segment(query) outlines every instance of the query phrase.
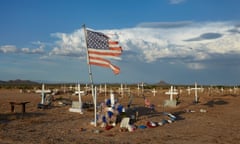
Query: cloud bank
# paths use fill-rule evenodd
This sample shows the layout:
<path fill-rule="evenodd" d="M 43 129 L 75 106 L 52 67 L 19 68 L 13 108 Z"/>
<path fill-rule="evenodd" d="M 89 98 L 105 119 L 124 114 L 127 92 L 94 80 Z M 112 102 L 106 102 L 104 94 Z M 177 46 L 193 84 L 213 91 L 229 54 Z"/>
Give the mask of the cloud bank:
<path fill-rule="evenodd" d="M 172 64 L 182 64 L 191 69 L 204 69 L 209 67 L 213 64 L 217 64 L 224 61 L 224 64 L 230 64 L 234 59 L 237 61 L 240 54 L 240 27 L 238 22 L 225 21 L 221 22 L 203 22 L 183 21 L 181 22 L 165 22 L 143 23 L 139 24 L 135 27 L 131 28 L 96 30 L 104 33 L 116 40 L 118 40 L 123 48 L 123 62 L 128 61 L 137 61 L 143 63 L 150 63 L 162 61 Z M 14 53 L 37 54 L 45 55 L 49 57 L 54 56 L 62 56 L 82 58 L 86 58 L 86 50 L 84 34 L 83 30 L 81 28 L 69 33 L 55 33 L 50 35 L 58 40 L 52 42 L 53 47 L 47 52 L 44 49 L 45 45 L 41 43 L 38 48 L 22 48 L 18 49 L 16 46 L 10 45 L 0 46 L 0 53 Z"/>
<path fill-rule="evenodd" d="M 213 60 L 218 59 L 225 55 L 231 56 L 232 55 L 240 54 L 240 41 L 239 24 L 236 22 L 201 22 L 183 21 L 181 22 L 165 22 L 143 23 L 139 24 L 135 27 L 122 29 L 102 30 L 96 30 L 107 34 L 120 42 L 124 50 L 123 59 L 126 61 L 139 61 L 145 63 L 149 63 L 164 60 L 170 63 L 181 63 L 192 69 L 203 69 Z M 85 57 L 85 44 L 84 35 L 82 29 L 78 29 L 72 33 L 67 34 L 63 33 L 56 33 L 51 36 L 56 37 L 60 40 L 57 41 L 55 46 L 50 53 L 52 55 L 74 56 L 81 57 Z"/>
<path fill-rule="evenodd" d="M 45 45 L 45 44 L 38 42 L 34 43 L 36 46 L 36 44 L 39 45 L 37 48 L 28 48 L 26 47 L 22 48 L 18 48 L 14 45 L 6 45 L 0 46 L 0 53 L 15 53 L 30 54 L 45 54 L 45 49 L 44 51 Z"/>

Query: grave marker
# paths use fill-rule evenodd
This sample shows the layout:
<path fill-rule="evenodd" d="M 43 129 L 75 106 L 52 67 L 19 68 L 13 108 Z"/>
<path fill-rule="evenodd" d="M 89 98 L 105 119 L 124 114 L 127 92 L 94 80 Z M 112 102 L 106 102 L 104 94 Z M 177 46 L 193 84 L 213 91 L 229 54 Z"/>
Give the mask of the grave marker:
<path fill-rule="evenodd" d="M 120 93 L 122 98 L 123 98 L 124 88 L 123 89 L 123 84 L 121 84 L 119 90 L 119 95 Z"/>
<path fill-rule="evenodd" d="M 138 92 L 138 96 L 139 96 L 140 84 L 138 82 L 138 87 L 137 88 Z"/>
<path fill-rule="evenodd" d="M 178 94 L 177 90 L 172 87 L 174 86 L 171 86 L 170 90 L 166 92 L 165 93 L 165 94 L 170 95 L 170 99 L 169 100 L 165 100 L 164 103 L 164 108 L 165 106 L 176 107 L 177 103 L 177 100 L 173 100 L 173 95 L 177 95 Z"/>
<path fill-rule="evenodd" d="M 112 89 L 110 95 L 111 107 L 113 108 L 115 104 L 115 100 L 114 95 L 112 91 Z"/>
<path fill-rule="evenodd" d="M 36 93 L 41 93 L 41 100 L 40 104 L 45 104 L 45 98 L 47 93 L 51 93 L 51 90 L 47 89 L 49 90 L 45 90 L 45 86 L 46 85 L 42 84 L 42 89 L 40 90 L 36 90 Z"/>
<path fill-rule="evenodd" d="M 192 94 L 191 93 L 191 89 L 188 85 L 187 92 L 188 90 L 188 95 Z"/>
<path fill-rule="evenodd" d="M 140 86 L 142 87 L 142 96 L 144 92 L 144 83 L 142 82 Z"/>
<path fill-rule="evenodd" d="M 155 96 L 157 92 L 155 88 L 153 88 L 152 92 L 154 96 Z"/>
<path fill-rule="evenodd" d="M 105 99 L 106 99 L 107 87 L 106 82 L 104 88 L 105 95 Z"/>
<path fill-rule="evenodd" d="M 51 90 L 45 90 L 45 86 L 46 85 L 42 84 L 42 90 L 36 90 L 36 93 L 41 93 L 41 101 L 38 105 L 38 108 L 46 108 L 50 106 L 52 101 L 52 97 L 50 94 L 47 98 L 47 94 L 46 96 L 47 93 L 51 93 Z"/>
<path fill-rule="evenodd" d="M 170 90 L 166 92 L 165 93 L 165 94 L 170 95 L 170 101 L 174 100 L 173 99 L 173 95 L 177 95 L 178 93 L 176 89 L 173 89 L 173 86 L 171 86 Z"/>
<path fill-rule="evenodd" d="M 195 90 L 195 101 L 193 102 L 198 103 L 198 92 L 197 94 L 198 90 L 202 90 L 202 88 L 198 88 L 197 85 L 196 81 L 195 83 L 195 87 L 193 88 L 191 88 L 191 90 Z"/>
<path fill-rule="evenodd" d="M 72 104 L 72 108 L 69 109 L 70 112 L 80 112 L 78 113 L 83 114 L 82 107 L 82 103 L 81 94 L 84 94 L 84 91 L 81 91 L 80 88 L 80 84 L 78 84 L 77 87 L 77 92 L 76 90 L 75 94 L 78 94 L 79 99 L 78 103 L 77 101 L 73 101 Z"/>
<path fill-rule="evenodd" d="M 221 92 L 223 95 L 224 91 L 224 88 L 222 86 L 221 88 Z"/>

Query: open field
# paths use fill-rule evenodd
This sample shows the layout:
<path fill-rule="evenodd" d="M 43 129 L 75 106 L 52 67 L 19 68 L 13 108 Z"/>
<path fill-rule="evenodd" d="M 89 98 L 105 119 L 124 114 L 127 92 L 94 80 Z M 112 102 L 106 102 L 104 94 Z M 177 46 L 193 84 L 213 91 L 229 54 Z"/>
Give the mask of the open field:
<path fill-rule="evenodd" d="M 120 132 L 119 124 L 107 131 L 99 126 L 95 127 L 90 124 L 94 117 L 93 109 L 84 109 L 84 114 L 73 113 L 68 111 L 71 105 L 60 105 L 58 100 L 63 99 L 78 100 L 78 97 L 70 94 L 63 94 L 54 96 L 54 101 L 52 107 L 48 109 L 38 109 L 37 105 L 41 100 L 40 94 L 32 93 L 20 93 L 18 89 L 0 89 L 0 143 L 3 144 L 31 144 L 40 143 L 44 144 L 67 143 L 102 143 L 106 144 L 111 143 L 130 144 L 150 143 L 175 144 L 203 144 L 224 144 L 229 143 L 234 144 L 238 144 L 240 140 L 240 117 L 239 113 L 240 97 L 238 93 L 233 94 L 228 92 L 222 93 L 212 93 L 211 95 L 206 91 L 199 93 L 201 103 L 193 104 L 194 96 L 193 90 L 190 95 L 184 90 L 180 95 L 179 100 L 179 104 L 174 108 L 167 107 L 163 110 L 163 101 L 170 98 L 163 93 L 167 90 L 159 89 L 155 96 L 150 92 L 143 93 L 155 106 L 155 112 L 150 111 L 142 113 L 134 124 L 137 126 L 142 125 L 146 125 L 147 121 L 160 122 L 164 117 L 162 113 L 164 111 L 173 113 L 178 119 L 174 122 L 152 128 L 141 129 L 139 128 L 132 132 Z M 144 107 L 144 101 L 142 97 L 138 96 L 137 92 L 132 91 L 133 99 L 131 109 Z M 9 102 L 15 102 L 26 101 L 31 102 L 26 105 L 26 112 L 23 116 L 21 113 L 21 106 L 16 106 L 15 110 L 12 114 Z M 127 95 L 121 96 L 116 94 L 120 103 L 127 109 L 129 98 Z M 82 97 L 83 102 L 92 100 L 91 96 L 87 95 Z M 102 94 L 98 96 L 98 102 L 103 102 L 106 95 Z M 206 110 L 206 112 L 200 112 L 200 110 Z M 99 129 L 98 133 L 95 132 Z"/>

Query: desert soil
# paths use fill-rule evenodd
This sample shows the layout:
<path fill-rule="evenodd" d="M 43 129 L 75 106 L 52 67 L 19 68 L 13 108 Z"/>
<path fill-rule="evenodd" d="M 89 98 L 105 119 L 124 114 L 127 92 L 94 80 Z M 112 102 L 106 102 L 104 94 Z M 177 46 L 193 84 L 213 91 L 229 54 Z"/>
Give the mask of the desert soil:
<path fill-rule="evenodd" d="M 228 92 L 222 93 L 220 92 L 210 93 L 206 91 L 199 93 L 199 103 L 193 105 L 194 95 L 192 91 L 190 95 L 184 90 L 179 96 L 179 103 L 175 108 L 167 107 L 163 108 L 163 104 L 164 100 L 169 99 L 169 96 L 164 94 L 165 90 L 158 90 L 155 97 L 151 92 L 144 92 L 145 97 L 149 99 L 151 103 L 155 105 L 155 112 L 150 111 L 140 114 L 135 124 L 136 126 L 145 125 L 148 121 L 159 122 L 165 118 L 162 112 L 169 112 L 173 114 L 177 117 L 177 121 L 153 128 L 137 129 L 132 132 L 120 132 L 119 124 L 109 130 L 99 126 L 95 127 L 89 123 L 94 119 L 94 113 L 92 109 L 85 109 L 83 114 L 69 112 L 70 105 L 61 105 L 58 100 L 61 99 L 78 100 L 78 97 L 67 94 L 63 94 L 54 96 L 54 101 L 50 109 L 38 109 L 37 106 L 41 99 L 40 94 L 33 93 L 22 93 L 17 89 L 0 89 L 0 144 L 37 144 L 54 144 L 83 143 L 126 144 L 154 143 L 169 144 L 236 144 L 240 143 L 240 115 L 239 111 L 240 97 L 238 93 L 233 94 Z M 132 104 L 130 108 L 135 109 L 140 107 L 144 107 L 144 99 L 136 93 L 132 93 L 133 97 Z M 9 102 L 22 102 L 29 101 L 30 103 L 26 104 L 26 113 L 21 114 L 21 106 L 15 106 L 15 112 L 11 112 L 11 108 Z M 122 96 L 116 94 L 120 103 L 127 109 L 127 105 L 130 97 L 126 95 Z M 91 101 L 91 95 L 82 96 L 83 102 Z M 105 94 L 98 95 L 98 102 L 104 101 Z M 203 110 L 207 112 L 200 112 Z"/>

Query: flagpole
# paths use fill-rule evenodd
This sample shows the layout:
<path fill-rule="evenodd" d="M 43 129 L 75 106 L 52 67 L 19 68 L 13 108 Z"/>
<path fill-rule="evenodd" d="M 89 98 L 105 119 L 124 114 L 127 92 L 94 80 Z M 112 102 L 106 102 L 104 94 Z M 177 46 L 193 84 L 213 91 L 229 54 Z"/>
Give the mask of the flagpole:
<path fill-rule="evenodd" d="M 85 37 L 86 49 L 87 57 L 87 61 L 88 67 L 89 77 L 91 85 L 93 85 L 93 78 L 92 74 L 91 65 L 89 63 L 89 56 L 87 44 L 87 36 L 86 27 L 84 23 L 83 26 Z"/>
<path fill-rule="evenodd" d="M 87 59 L 88 69 L 90 82 L 91 84 L 92 95 L 94 104 L 94 122 L 95 128 L 97 124 L 96 123 L 96 101 L 97 103 L 96 96 L 96 92 L 94 92 L 94 86 L 92 73 L 91 66 L 89 62 L 89 56 L 87 42 L 87 33 L 85 24 L 82 25 L 84 26 L 82 26 L 84 30 L 85 38 L 86 47 Z M 95 89 L 96 91 L 96 88 Z"/>

